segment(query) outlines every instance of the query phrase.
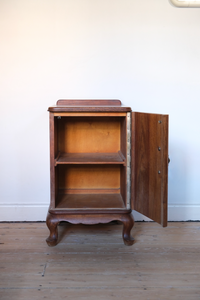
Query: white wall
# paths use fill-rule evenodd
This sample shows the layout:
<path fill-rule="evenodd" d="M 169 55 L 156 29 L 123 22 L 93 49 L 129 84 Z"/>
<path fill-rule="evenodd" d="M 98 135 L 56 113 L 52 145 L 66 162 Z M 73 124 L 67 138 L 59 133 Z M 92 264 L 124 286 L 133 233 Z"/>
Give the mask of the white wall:
<path fill-rule="evenodd" d="M 0 89 L 1 112 L 0 121 L 0 177 L 0 220 L 45 220 L 49 201 L 49 130 L 47 108 L 55 103 L 58 98 L 93 98 L 117 98 L 135 111 L 166 113 L 170 115 L 169 148 L 171 160 L 169 168 L 169 220 L 200 220 L 200 141 L 199 110 L 200 88 L 199 81 L 200 59 L 200 9 L 183 9 L 173 7 L 168 0 L 145 0 L 141 1 L 131 0 L 0 0 Z"/>

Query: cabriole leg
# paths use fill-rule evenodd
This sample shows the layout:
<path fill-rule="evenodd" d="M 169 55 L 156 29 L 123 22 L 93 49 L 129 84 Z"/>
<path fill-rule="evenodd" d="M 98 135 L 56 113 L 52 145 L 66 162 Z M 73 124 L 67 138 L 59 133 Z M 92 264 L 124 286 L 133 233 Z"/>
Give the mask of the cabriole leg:
<path fill-rule="evenodd" d="M 46 240 L 46 241 L 49 247 L 50 246 L 55 246 L 57 244 L 58 240 L 58 232 L 57 227 L 59 223 L 59 220 L 53 215 L 49 213 L 48 213 L 46 221 L 47 227 L 48 227 L 50 231 L 50 235 L 49 236 Z"/>
<path fill-rule="evenodd" d="M 124 215 L 121 221 L 122 221 L 123 225 L 123 230 L 122 234 L 123 240 L 125 245 L 129 246 L 133 245 L 134 241 L 134 239 L 131 235 L 130 233 L 132 228 L 134 224 L 134 222 L 132 214 L 130 213 L 131 214 Z"/>

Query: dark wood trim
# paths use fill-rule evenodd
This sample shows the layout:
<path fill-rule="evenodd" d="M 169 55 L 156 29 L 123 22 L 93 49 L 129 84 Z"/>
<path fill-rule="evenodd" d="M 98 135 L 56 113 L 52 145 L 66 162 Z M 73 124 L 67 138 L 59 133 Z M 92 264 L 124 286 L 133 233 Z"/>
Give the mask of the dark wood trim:
<path fill-rule="evenodd" d="M 131 115 L 131 209 L 134 210 L 134 200 L 136 195 L 135 180 L 135 171 L 136 173 L 135 164 L 135 151 L 136 147 L 135 140 L 135 112 L 132 112 Z"/>
<path fill-rule="evenodd" d="M 84 209 L 86 210 L 80 209 L 49 209 L 49 213 L 57 215 L 62 214 L 70 215 L 73 214 L 79 215 L 90 214 L 88 215 L 92 214 L 96 215 L 97 214 L 112 214 L 110 213 L 119 214 L 124 214 L 131 213 L 131 209 L 127 209 L 125 208 L 123 209 Z"/>
<path fill-rule="evenodd" d="M 50 231 L 50 234 L 46 241 L 49 246 L 54 246 L 57 244 L 58 240 L 58 232 L 57 227 L 60 222 L 65 221 L 74 224 L 81 224 L 79 223 L 91 225 L 102 223 L 107 223 L 113 221 L 119 221 L 123 223 L 123 229 L 122 234 L 123 240 L 125 245 L 129 246 L 133 244 L 134 243 L 134 239 L 132 237 L 130 233 L 132 228 L 134 224 L 133 216 L 130 212 L 122 213 L 116 213 L 104 214 L 106 213 L 100 214 L 102 213 L 94 214 L 71 214 L 73 215 L 62 213 L 56 215 L 49 212 L 47 216 L 46 223 Z"/>
<path fill-rule="evenodd" d="M 114 100 L 109 99 L 111 100 L 103 99 L 105 100 L 97 99 L 94 100 L 90 99 L 82 99 L 84 100 L 77 99 L 73 100 L 69 99 L 61 99 L 57 101 L 56 105 L 59 106 L 80 106 L 78 107 L 87 106 L 121 106 L 121 102 L 120 100 L 112 99 Z"/>
<path fill-rule="evenodd" d="M 56 189 L 56 182 L 55 169 L 54 164 L 55 166 L 55 153 L 56 149 L 55 148 L 57 144 L 55 140 L 56 139 L 55 132 L 55 127 L 54 116 L 51 112 L 49 115 L 50 127 L 50 177 L 51 195 L 50 206 L 51 208 L 55 208 Z"/>
<path fill-rule="evenodd" d="M 126 161 L 126 159 L 122 152 L 120 151 L 118 151 L 118 152 L 120 156 L 123 161 Z"/>
<path fill-rule="evenodd" d="M 118 151 L 118 153 L 60 153 L 60 151 L 55 161 L 55 165 L 62 164 L 123 164 L 123 166 L 126 162 L 125 163 L 125 158 L 121 153 L 121 151 Z"/>
<path fill-rule="evenodd" d="M 48 110 L 50 112 L 58 113 L 59 112 L 130 112 L 131 110 L 131 108 L 129 107 L 111 106 L 93 107 L 86 107 L 88 106 L 82 107 L 76 107 L 58 106 L 52 106 L 54 107 L 49 107 Z"/>

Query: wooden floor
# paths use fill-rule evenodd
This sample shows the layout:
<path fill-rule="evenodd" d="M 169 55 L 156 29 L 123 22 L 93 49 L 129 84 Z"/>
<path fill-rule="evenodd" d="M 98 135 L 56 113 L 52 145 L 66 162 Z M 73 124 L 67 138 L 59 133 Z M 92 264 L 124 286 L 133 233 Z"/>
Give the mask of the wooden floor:
<path fill-rule="evenodd" d="M 106 300 L 115 299 L 135 299 L 139 300 L 166 299 L 195 300 L 200 298 L 200 223 L 191 222 L 179 223 L 169 223 L 168 228 L 163 228 L 155 223 L 146 223 L 140 222 L 135 224 L 132 233 L 135 238 L 135 244 L 129 247 L 124 245 L 121 236 L 122 226 L 114 223 L 92 226 L 63 224 L 59 226 L 60 243 L 55 247 L 49 248 L 45 242 L 48 232 L 45 223 L 0 223 L 0 300 L 7 300 L 62 299 Z"/>

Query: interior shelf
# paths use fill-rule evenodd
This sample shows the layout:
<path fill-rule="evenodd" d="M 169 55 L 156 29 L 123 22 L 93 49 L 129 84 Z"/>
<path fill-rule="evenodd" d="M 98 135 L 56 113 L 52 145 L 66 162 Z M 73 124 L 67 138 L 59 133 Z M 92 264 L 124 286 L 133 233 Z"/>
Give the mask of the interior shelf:
<path fill-rule="evenodd" d="M 56 205 L 56 209 L 113 209 L 115 208 L 124 209 L 125 207 L 121 194 L 60 194 L 62 195 L 58 195 L 58 197 Z"/>
<path fill-rule="evenodd" d="M 122 151 L 118 151 L 118 153 L 59 153 L 55 160 L 55 165 L 62 164 L 120 164 L 125 165 L 125 158 L 121 152 Z"/>

